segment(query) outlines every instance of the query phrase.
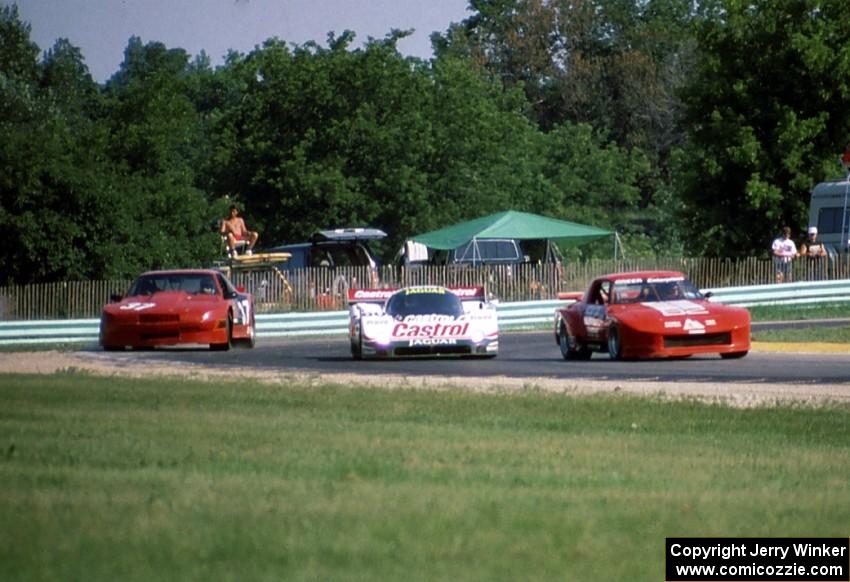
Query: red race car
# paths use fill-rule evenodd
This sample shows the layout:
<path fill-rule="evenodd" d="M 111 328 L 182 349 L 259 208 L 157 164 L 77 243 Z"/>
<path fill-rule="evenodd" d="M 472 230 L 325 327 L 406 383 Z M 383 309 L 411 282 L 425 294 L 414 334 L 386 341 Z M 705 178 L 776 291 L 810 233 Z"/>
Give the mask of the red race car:
<path fill-rule="evenodd" d="M 612 274 L 597 278 L 584 294 L 567 294 L 562 298 L 572 298 L 577 302 L 555 311 L 555 338 L 565 359 L 588 360 L 595 351 L 608 353 L 611 359 L 636 358 L 685 357 L 697 354 L 718 353 L 724 358 L 740 358 L 746 356 L 750 348 L 750 313 L 745 309 L 712 303 L 679 271 L 652 271 Z"/>
<path fill-rule="evenodd" d="M 255 341 L 255 322 L 252 296 L 235 287 L 221 272 L 213 270 L 170 270 L 144 273 L 136 279 L 125 296 L 113 296 L 113 302 L 104 306 L 101 317 L 99 343 L 106 350 L 122 350 L 126 347 L 139 348 L 183 344 L 208 344 L 212 350 L 228 350 L 237 341 L 253 348 Z"/>

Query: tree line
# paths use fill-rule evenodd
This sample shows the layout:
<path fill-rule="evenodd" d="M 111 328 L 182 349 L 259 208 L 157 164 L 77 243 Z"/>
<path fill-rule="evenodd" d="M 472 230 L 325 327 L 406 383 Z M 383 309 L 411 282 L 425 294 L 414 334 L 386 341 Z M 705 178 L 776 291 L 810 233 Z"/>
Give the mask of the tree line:
<path fill-rule="evenodd" d="M 699 0 L 470 0 L 471 17 L 432 35 L 434 59 L 402 57 L 395 44 L 409 32 L 394 30 L 355 49 L 353 31 L 297 46 L 273 37 L 247 54 L 233 51 L 215 68 L 207 56 L 130 37 L 119 69 L 104 84 L 93 81 L 80 49 L 61 38 L 45 51 L 33 43 L 15 5 L 0 8 L 0 226 L 7 238 L 0 249 L 0 284 L 129 277 L 145 269 L 207 265 L 221 253 L 216 224 L 236 202 L 251 227 L 261 231 L 261 246 L 301 241 L 320 228 L 375 225 L 391 234 L 384 251 L 391 253 L 410 235 L 510 208 L 618 230 L 631 255 L 747 256 L 764 254 L 775 232 L 784 224 L 803 229 L 811 186 L 841 172 L 835 159 L 850 135 L 850 4 L 834 0 Z M 571 251 L 575 257 L 608 255 L 611 249 L 591 246 Z"/>

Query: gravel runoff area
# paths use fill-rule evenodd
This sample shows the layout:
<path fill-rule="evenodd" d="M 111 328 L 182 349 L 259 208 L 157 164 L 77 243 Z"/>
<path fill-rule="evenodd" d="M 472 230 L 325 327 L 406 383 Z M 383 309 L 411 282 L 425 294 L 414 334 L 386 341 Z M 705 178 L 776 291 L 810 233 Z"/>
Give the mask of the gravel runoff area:
<path fill-rule="evenodd" d="M 850 403 L 850 384 L 793 384 L 629 381 L 614 380 L 534 378 L 429 376 L 332 374 L 230 367 L 224 368 L 185 363 L 175 364 L 146 361 L 140 362 L 117 359 L 101 352 L 38 351 L 0 353 L 0 373 L 50 374 L 65 371 L 76 371 L 99 375 L 144 378 L 155 376 L 199 380 L 232 381 L 236 378 L 272 384 L 335 385 L 342 387 L 357 386 L 384 389 L 468 390 L 473 392 L 499 394 L 537 392 L 570 395 L 601 394 L 626 394 L 673 400 L 695 400 L 742 408 L 786 404 L 820 406 L 838 403 Z M 759 346 L 764 350 L 792 351 L 786 346 Z M 850 353 L 850 347 L 845 346 L 840 350 L 824 350 Z"/>

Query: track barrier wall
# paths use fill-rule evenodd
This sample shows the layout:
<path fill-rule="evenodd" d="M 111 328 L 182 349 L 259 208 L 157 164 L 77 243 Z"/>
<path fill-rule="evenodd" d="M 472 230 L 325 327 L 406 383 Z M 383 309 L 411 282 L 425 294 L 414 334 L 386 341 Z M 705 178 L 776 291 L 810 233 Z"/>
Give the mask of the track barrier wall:
<path fill-rule="evenodd" d="M 850 279 L 830 281 L 715 288 L 707 288 L 702 291 L 712 293 L 711 300 L 718 303 L 748 307 L 762 305 L 809 305 L 850 301 Z M 82 319 L 0 322 L 0 346 L 60 343 L 90 343 L 98 340 L 99 319 Z M 334 310 L 316 312 L 261 314 L 256 315 L 258 340 L 267 337 L 324 336 L 345 336 L 348 332 L 348 310 Z M 553 321 L 554 310 L 570 302 L 562 300 L 539 300 L 533 301 L 502 302 L 497 305 L 500 329 L 504 331 L 539 328 Z"/>

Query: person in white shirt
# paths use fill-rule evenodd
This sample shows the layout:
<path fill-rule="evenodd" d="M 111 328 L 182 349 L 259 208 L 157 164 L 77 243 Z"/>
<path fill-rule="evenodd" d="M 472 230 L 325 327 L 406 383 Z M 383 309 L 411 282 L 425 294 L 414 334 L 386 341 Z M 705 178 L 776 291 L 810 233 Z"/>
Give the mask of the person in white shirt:
<path fill-rule="evenodd" d="M 791 239 L 791 228 L 786 226 L 782 230 L 782 235 L 774 240 L 772 244 L 772 253 L 774 261 L 776 280 L 777 283 L 788 282 L 792 282 L 792 262 L 798 255 L 796 244 Z"/>

